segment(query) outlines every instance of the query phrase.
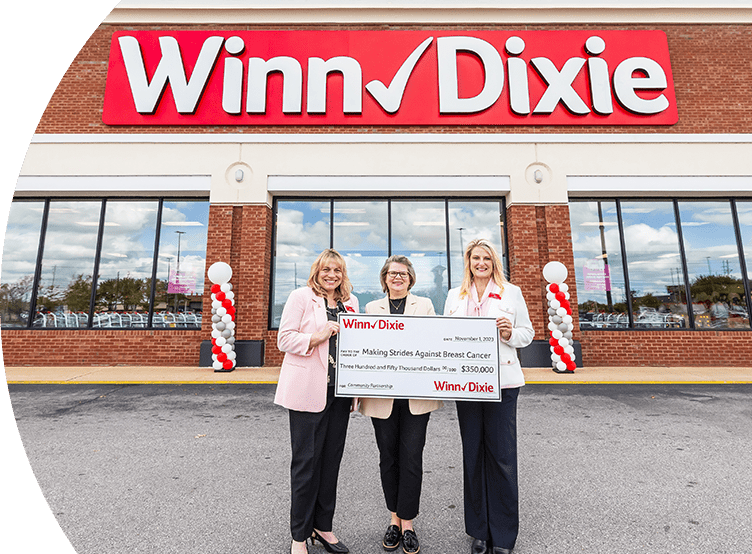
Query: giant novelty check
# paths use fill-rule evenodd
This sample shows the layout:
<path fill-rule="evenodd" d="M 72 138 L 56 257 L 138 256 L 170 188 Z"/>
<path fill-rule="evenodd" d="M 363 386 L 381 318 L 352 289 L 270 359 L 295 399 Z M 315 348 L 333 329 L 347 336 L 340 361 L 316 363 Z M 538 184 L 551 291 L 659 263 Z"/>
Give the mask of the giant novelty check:
<path fill-rule="evenodd" d="M 500 400 L 498 347 L 499 335 L 493 318 L 386 315 L 341 313 L 335 388 L 337 396 L 470 400 Z"/>

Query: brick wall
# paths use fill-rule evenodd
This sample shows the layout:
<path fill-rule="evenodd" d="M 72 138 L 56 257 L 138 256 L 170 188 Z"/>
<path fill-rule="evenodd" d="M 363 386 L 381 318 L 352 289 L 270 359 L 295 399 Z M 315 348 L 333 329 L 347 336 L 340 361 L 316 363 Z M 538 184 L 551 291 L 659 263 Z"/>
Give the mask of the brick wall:
<path fill-rule="evenodd" d="M 752 356 L 752 338 L 749 332 L 741 331 L 581 331 L 583 366 L 720 366 L 749 367 Z"/>
<path fill-rule="evenodd" d="M 249 127 L 188 126 L 184 127 L 125 126 L 109 127 L 101 122 L 101 117 L 111 34 L 119 30 L 158 30 L 168 28 L 172 30 L 233 29 L 325 29 L 380 30 L 384 29 L 531 30 L 559 30 L 582 29 L 615 30 L 659 29 L 667 33 L 680 120 L 675 126 L 646 126 L 534 127 L 537 133 L 747 133 L 752 123 L 752 105 L 748 98 L 752 85 L 752 75 L 747 64 L 752 57 L 752 25 L 737 24 L 681 25 L 656 24 L 652 25 L 485 25 L 385 26 L 381 25 L 327 26 L 180 25 L 162 26 L 130 25 L 126 26 L 102 25 L 92 35 L 71 65 L 52 98 L 37 128 L 37 133 L 232 133 L 247 132 Z M 338 133 L 389 132 L 395 129 L 387 127 L 253 127 L 253 132 L 278 133 L 334 132 Z M 531 127 L 478 126 L 424 127 L 398 127 L 402 132 L 418 132 L 497 133 L 502 127 L 505 133 L 529 133 Z"/>

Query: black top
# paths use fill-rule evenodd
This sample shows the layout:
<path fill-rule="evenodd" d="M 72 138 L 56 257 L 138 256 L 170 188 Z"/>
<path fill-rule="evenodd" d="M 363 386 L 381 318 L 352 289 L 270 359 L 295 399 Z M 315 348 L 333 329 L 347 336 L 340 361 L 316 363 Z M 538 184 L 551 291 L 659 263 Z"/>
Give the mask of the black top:
<path fill-rule="evenodd" d="M 406 301 L 407 297 L 396 300 L 388 299 L 390 310 L 390 314 L 404 314 L 405 309 L 406 305 Z"/>
<path fill-rule="evenodd" d="M 337 340 L 338 335 L 332 335 L 329 340 L 328 372 L 328 376 L 327 380 L 328 386 L 333 387 L 335 384 L 335 370 L 337 354 Z M 337 314 L 346 311 L 346 309 L 340 300 L 335 307 L 326 307 L 327 315 L 327 319 L 330 321 L 337 321 Z"/>

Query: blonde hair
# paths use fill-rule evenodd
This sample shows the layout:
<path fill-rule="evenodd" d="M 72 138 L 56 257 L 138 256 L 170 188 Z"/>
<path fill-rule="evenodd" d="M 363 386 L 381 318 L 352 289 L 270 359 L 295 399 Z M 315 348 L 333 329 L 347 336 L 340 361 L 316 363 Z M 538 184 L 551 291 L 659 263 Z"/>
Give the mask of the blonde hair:
<path fill-rule="evenodd" d="M 504 275 L 500 258 L 494 247 L 486 239 L 475 239 L 468 244 L 464 253 L 464 277 L 460 289 L 459 297 L 464 298 L 470 294 L 470 289 L 473 281 L 473 277 L 470 266 L 470 258 L 474 248 L 479 247 L 487 251 L 491 258 L 493 266 L 492 279 L 500 288 L 503 292 L 505 284 L 509 282 Z"/>
<path fill-rule="evenodd" d="M 380 272 L 380 280 L 383 292 L 388 293 L 389 289 L 386 283 L 386 278 L 389 268 L 392 263 L 397 263 L 405 266 L 407 269 L 409 277 L 408 291 L 413 287 L 416 281 L 416 274 L 413 265 L 407 257 L 402 255 L 391 255 L 385 262 Z"/>
<path fill-rule="evenodd" d="M 335 300 L 348 301 L 353 287 L 347 275 L 346 264 L 344 259 L 335 249 L 325 249 L 317 258 L 312 265 L 307 285 L 312 289 L 317 296 L 325 298 L 327 294 L 324 288 L 318 281 L 318 275 L 321 269 L 328 263 L 333 260 L 339 265 L 342 271 L 342 281 L 335 291 Z"/>

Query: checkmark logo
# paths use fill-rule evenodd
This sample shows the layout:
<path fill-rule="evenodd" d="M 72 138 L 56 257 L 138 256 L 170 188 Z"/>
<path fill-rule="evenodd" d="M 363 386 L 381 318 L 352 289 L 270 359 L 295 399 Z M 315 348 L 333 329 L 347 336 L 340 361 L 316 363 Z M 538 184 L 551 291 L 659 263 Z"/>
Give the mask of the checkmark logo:
<path fill-rule="evenodd" d="M 399 110 L 407 83 L 418 61 L 433 41 L 433 37 L 429 37 L 418 46 L 403 63 L 393 78 L 389 86 L 385 86 L 381 81 L 377 80 L 370 81 L 365 88 L 387 113 L 393 114 Z"/>

